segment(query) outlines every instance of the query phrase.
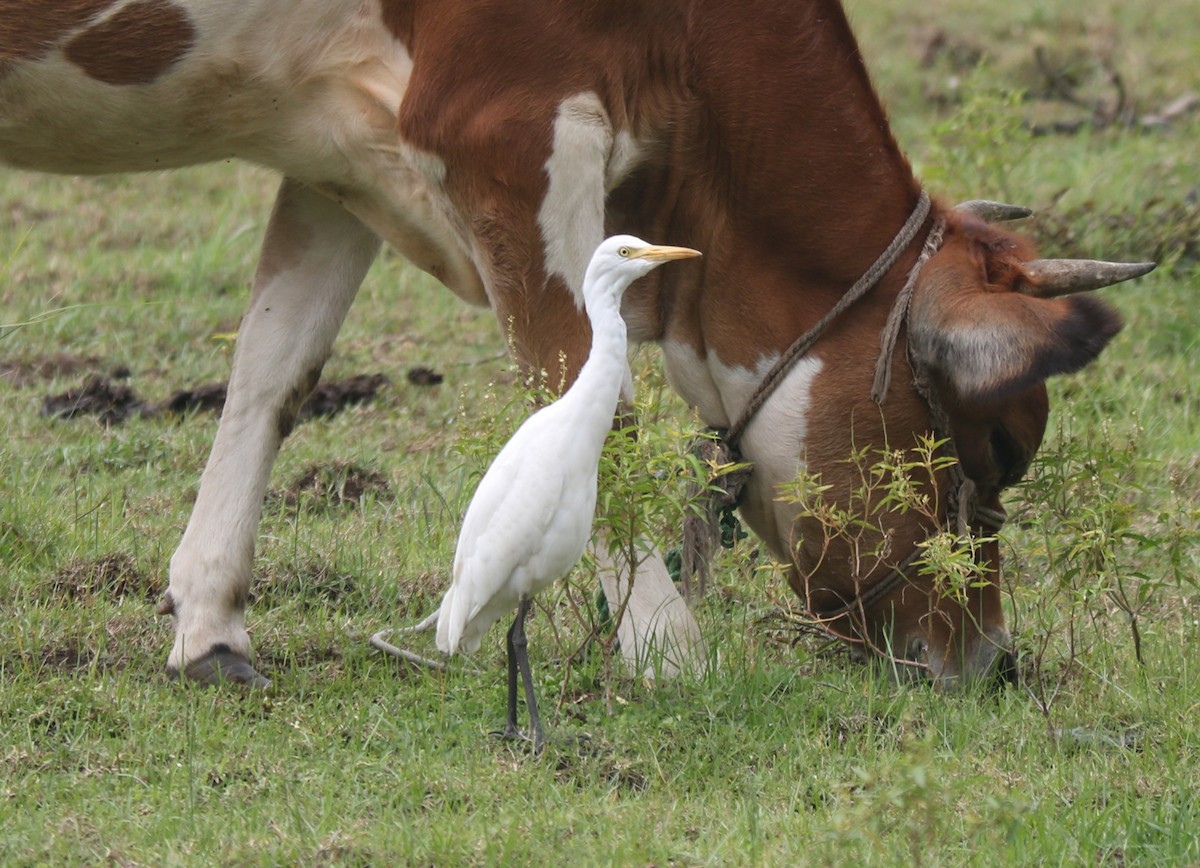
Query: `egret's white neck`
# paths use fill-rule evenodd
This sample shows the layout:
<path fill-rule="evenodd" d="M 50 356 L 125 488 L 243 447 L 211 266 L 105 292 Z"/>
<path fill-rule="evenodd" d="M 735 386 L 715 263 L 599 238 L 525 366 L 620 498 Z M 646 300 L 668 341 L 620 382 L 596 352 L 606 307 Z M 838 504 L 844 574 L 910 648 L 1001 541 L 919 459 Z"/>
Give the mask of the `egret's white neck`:
<path fill-rule="evenodd" d="M 606 355 L 614 355 L 619 356 L 624 365 L 627 340 L 625 324 L 620 314 L 621 287 L 612 285 L 617 282 L 607 276 L 596 283 L 595 291 L 587 293 L 585 297 L 585 309 L 588 316 L 593 334 L 589 362 L 595 357 Z"/>
<path fill-rule="evenodd" d="M 576 413 L 588 421 L 579 427 L 581 436 L 596 438 L 596 448 L 599 449 L 610 427 L 625 376 L 627 339 L 625 323 L 620 315 L 620 289 L 608 281 L 608 285 L 596 285 L 585 296 L 585 308 L 591 324 L 592 340 L 590 352 L 575 381 L 561 400 L 574 404 Z"/>

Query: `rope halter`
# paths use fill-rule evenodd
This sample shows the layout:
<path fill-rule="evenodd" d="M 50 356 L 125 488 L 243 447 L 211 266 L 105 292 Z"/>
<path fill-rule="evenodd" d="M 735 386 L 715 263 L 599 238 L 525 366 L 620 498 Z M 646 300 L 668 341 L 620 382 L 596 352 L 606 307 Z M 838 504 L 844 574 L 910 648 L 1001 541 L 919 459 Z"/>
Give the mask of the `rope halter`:
<path fill-rule="evenodd" d="M 686 519 L 682 562 L 685 592 L 690 592 L 690 578 L 694 574 L 700 578 L 701 594 L 707 577 L 708 563 L 718 541 L 721 516 L 735 509 L 752 469 L 741 461 L 739 443 L 747 427 L 794 366 L 837 318 L 877 285 L 915 239 L 931 212 L 930 196 L 922 191 L 914 210 L 890 244 L 829 312 L 792 344 L 765 375 L 736 420 L 713 440 L 703 440 L 699 448 L 702 459 L 714 466 L 739 465 L 737 470 L 719 477 L 709 489 L 702 514 Z M 974 484 L 962 471 L 950 432 L 949 420 L 938 398 L 927 368 L 908 352 L 915 387 L 929 408 L 933 433 L 955 459 L 950 465 L 951 493 L 945 524 L 965 537 L 974 525 L 996 531 L 1002 526 L 1005 513 L 978 505 Z M 933 224 L 883 327 L 871 395 L 877 406 L 882 404 L 890 387 L 892 361 L 899 332 L 907 316 L 916 282 L 924 265 L 937 253 L 943 242 L 946 222 L 939 217 Z M 919 554 L 919 548 L 872 585 L 859 591 L 848 603 L 820 616 L 820 620 L 828 622 L 862 609 L 891 593 L 907 576 Z"/>

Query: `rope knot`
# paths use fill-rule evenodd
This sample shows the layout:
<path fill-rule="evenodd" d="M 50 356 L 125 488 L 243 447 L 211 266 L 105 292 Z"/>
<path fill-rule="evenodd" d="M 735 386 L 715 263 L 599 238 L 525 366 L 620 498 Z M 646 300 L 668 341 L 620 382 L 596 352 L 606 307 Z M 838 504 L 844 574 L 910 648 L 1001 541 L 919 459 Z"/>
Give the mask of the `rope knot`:
<path fill-rule="evenodd" d="M 710 471 L 709 479 L 696 480 L 688 500 L 697 504 L 696 511 L 688 514 L 684 522 L 684 536 L 681 555 L 681 578 L 685 598 L 690 599 L 704 595 L 709 577 L 709 564 L 718 544 L 724 545 L 727 537 L 731 544 L 739 538 L 734 511 L 740 502 L 744 487 L 750 476 L 752 465 L 743 462 L 736 448 L 720 430 L 714 430 L 715 436 L 697 438 L 691 450 Z M 696 587 L 691 584 L 694 576 Z"/>

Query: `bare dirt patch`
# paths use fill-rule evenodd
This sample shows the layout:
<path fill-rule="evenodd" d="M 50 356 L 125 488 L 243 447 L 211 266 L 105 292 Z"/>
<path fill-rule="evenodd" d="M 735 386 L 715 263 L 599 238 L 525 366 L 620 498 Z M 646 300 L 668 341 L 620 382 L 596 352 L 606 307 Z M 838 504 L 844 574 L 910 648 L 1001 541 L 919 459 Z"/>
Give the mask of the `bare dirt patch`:
<path fill-rule="evenodd" d="M 113 602 L 128 598 L 150 602 L 156 600 L 165 589 L 160 578 L 154 575 L 149 575 L 139 570 L 133 557 L 123 553 L 111 553 L 95 559 L 75 561 L 54 575 L 49 582 L 52 594 L 57 598 L 80 602 L 91 602 L 97 599 L 105 599 Z"/>
<path fill-rule="evenodd" d="M 332 681 L 342 676 L 344 669 L 342 650 L 326 639 L 302 638 L 288 642 L 286 647 L 266 648 L 257 655 L 256 664 L 264 673 L 273 678 L 289 672 L 302 672 L 300 679 L 306 684 Z"/>
<path fill-rule="evenodd" d="M 334 607 L 359 610 L 369 602 L 360 590 L 358 577 L 319 560 L 311 559 L 272 570 L 252 586 L 250 593 L 250 603 L 272 607 L 290 601 L 307 610 Z"/>
<path fill-rule="evenodd" d="M 94 649 L 79 645 L 61 645 L 44 647 L 38 654 L 39 662 L 43 667 L 60 672 L 74 672 L 89 668 L 95 665 L 100 665 L 104 669 L 103 662 Z"/>
<path fill-rule="evenodd" d="M 559 783 L 572 785 L 582 790 L 598 784 L 605 786 L 614 795 L 635 795 L 646 790 L 649 785 L 649 778 L 637 766 L 636 762 L 617 756 L 609 744 L 594 745 L 588 737 L 582 737 L 578 743 L 578 754 L 565 749 L 556 758 L 554 776 Z"/>
<path fill-rule="evenodd" d="M 24 649 L 3 660 L 3 665 L 11 671 L 25 670 L 41 673 L 72 674 L 93 670 L 108 672 L 125 670 L 130 664 L 130 656 L 125 654 L 112 655 L 102 654 L 84 639 L 66 639 L 37 649 Z"/>
<path fill-rule="evenodd" d="M 311 465 L 275 496 L 288 506 L 294 507 L 304 503 L 332 508 L 357 506 L 368 494 L 379 500 L 391 500 L 393 496 L 387 478 L 379 472 L 348 462 L 335 462 Z"/>

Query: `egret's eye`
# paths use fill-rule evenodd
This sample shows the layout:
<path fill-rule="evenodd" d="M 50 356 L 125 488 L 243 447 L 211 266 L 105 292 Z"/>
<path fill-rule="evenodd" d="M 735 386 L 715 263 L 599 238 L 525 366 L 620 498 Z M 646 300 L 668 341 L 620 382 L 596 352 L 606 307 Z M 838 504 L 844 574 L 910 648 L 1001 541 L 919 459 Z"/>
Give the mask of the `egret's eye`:
<path fill-rule="evenodd" d="M 618 255 L 623 258 L 629 258 L 632 252 L 629 247 L 621 247 L 618 251 Z"/>

